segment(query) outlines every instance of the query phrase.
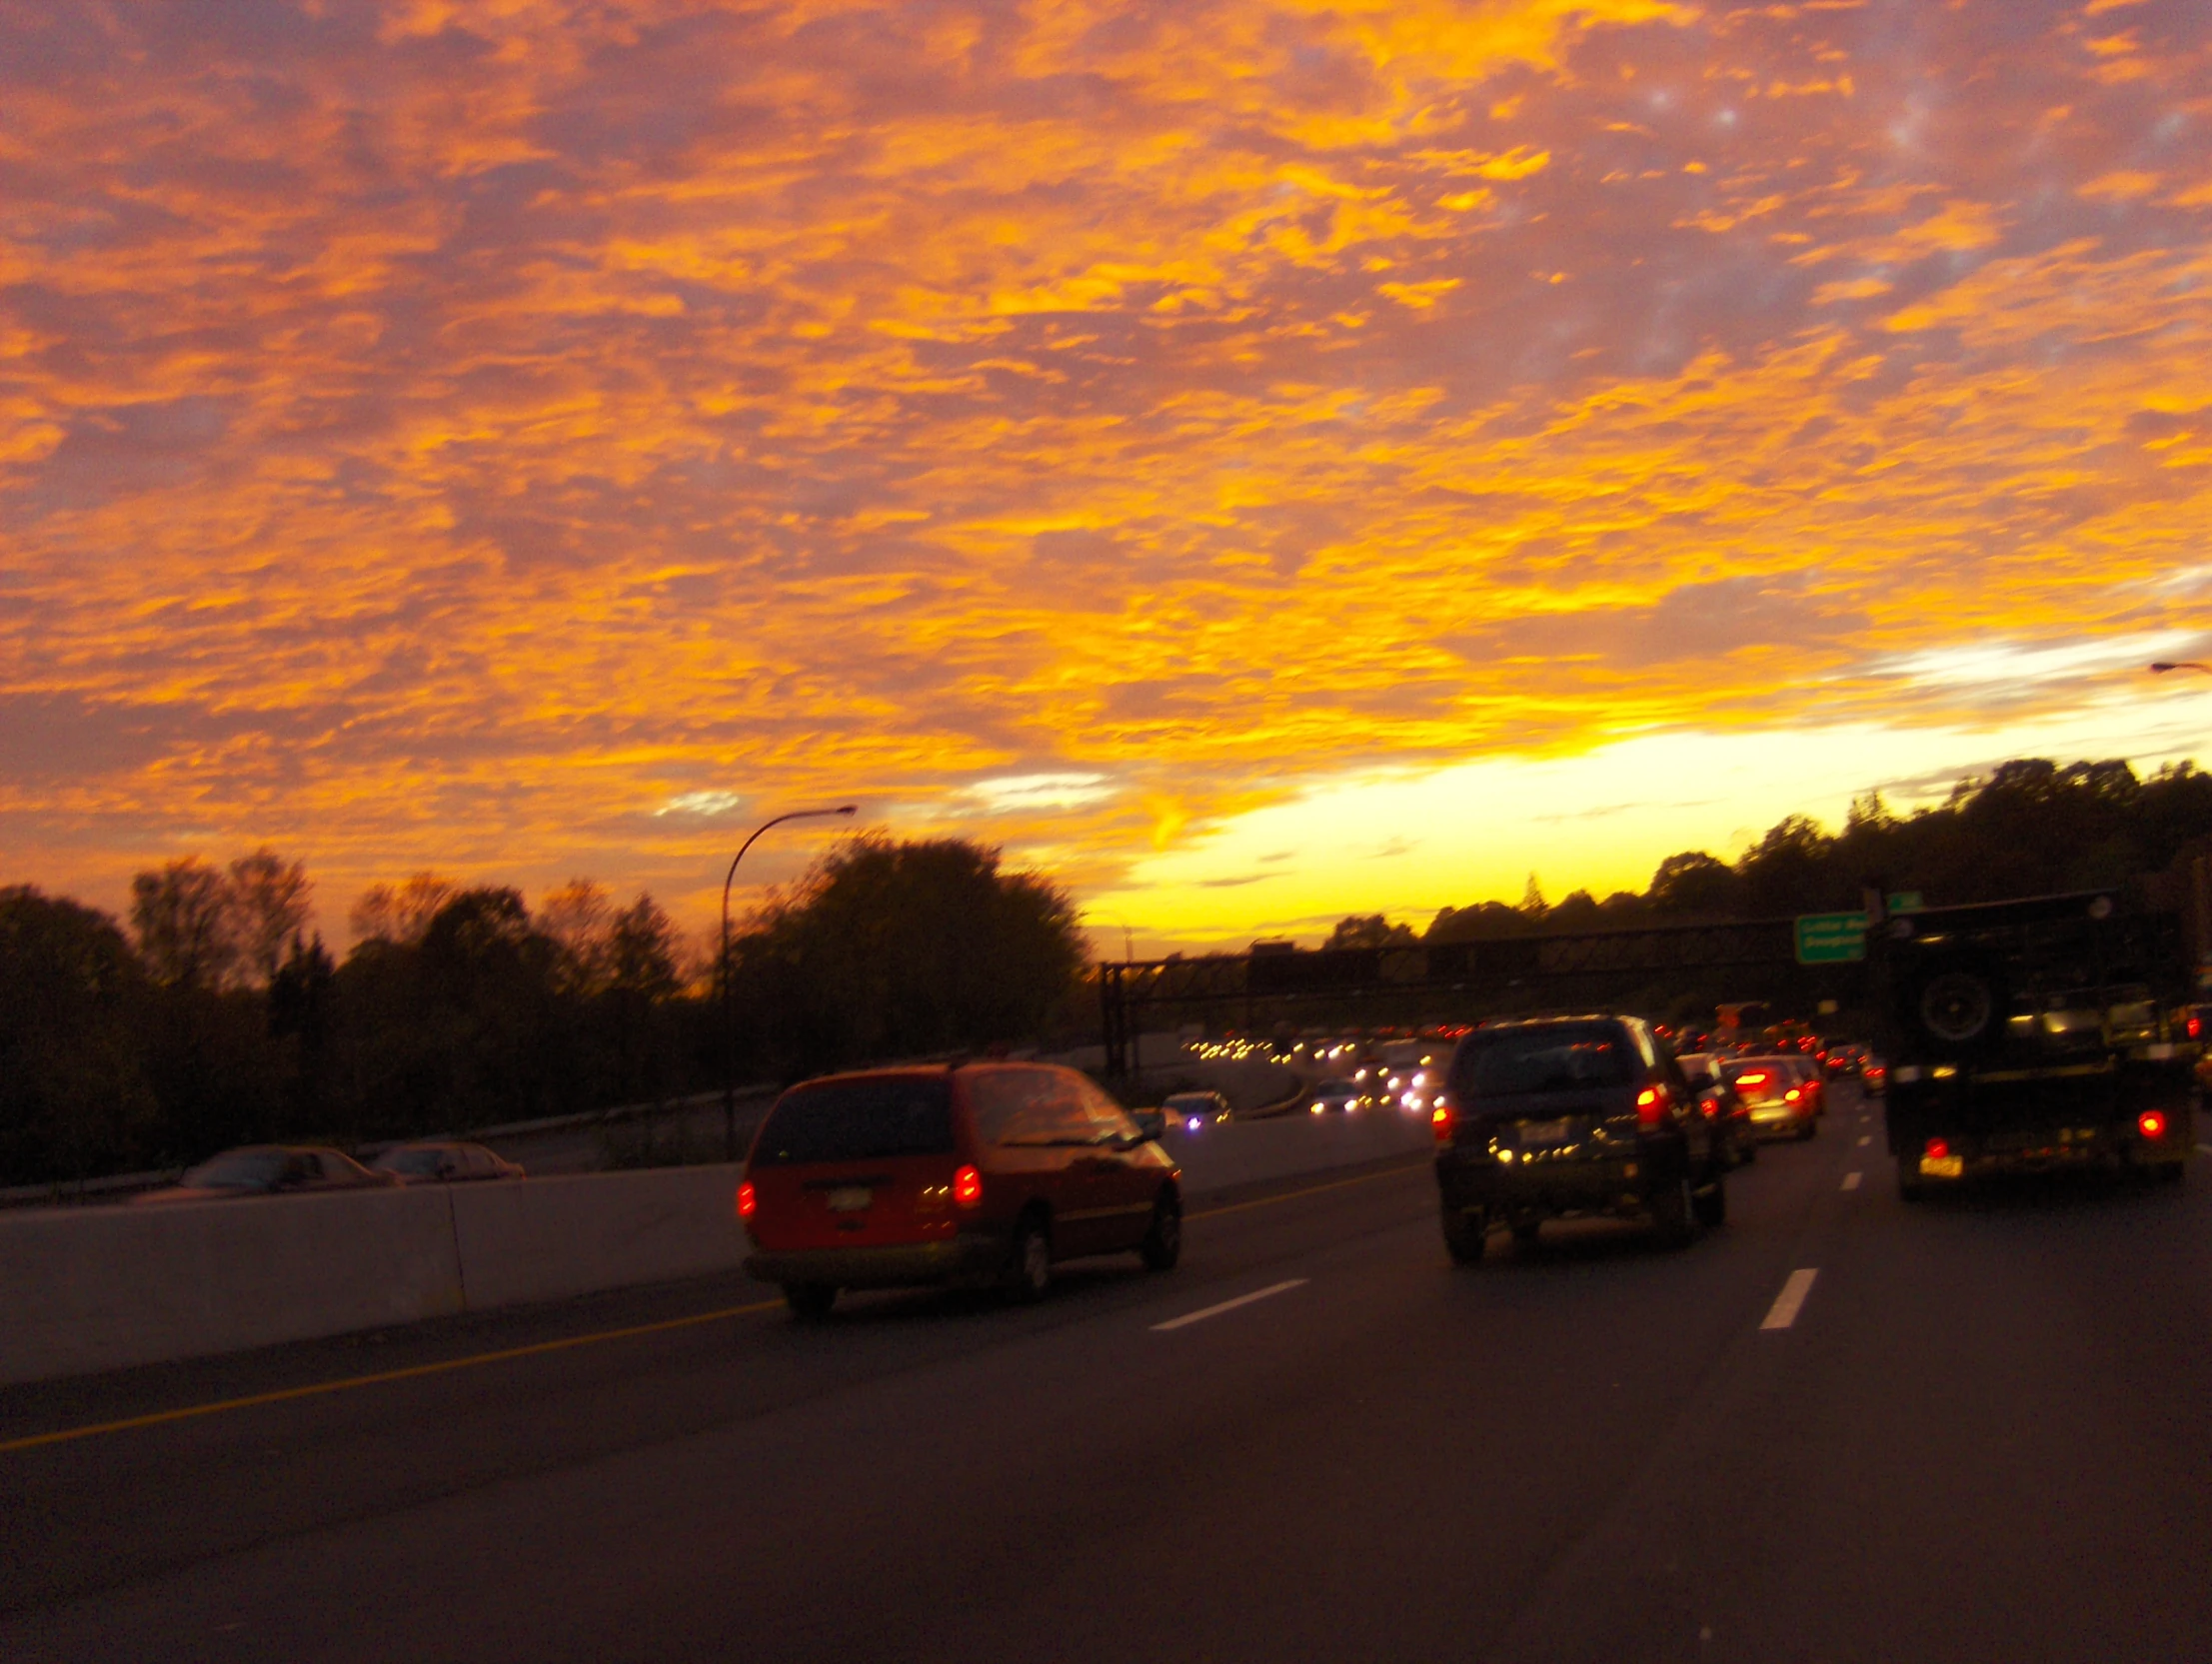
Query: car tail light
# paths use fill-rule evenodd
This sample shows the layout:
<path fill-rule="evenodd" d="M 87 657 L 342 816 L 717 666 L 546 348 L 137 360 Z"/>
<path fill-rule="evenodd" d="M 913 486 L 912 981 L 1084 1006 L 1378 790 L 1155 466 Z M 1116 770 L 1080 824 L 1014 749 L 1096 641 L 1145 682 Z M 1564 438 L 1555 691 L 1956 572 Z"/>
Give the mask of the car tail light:
<path fill-rule="evenodd" d="M 2137 1124 L 2140 1134 L 2147 1139 L 2158 1139 L 2165 1135 L 2167 1128 L 2167 1119 L 2163 1112 L 2155 1109 L 2148 1109 L 2139 1114 Z"/>
<path fill-rule="evenodd" d="M 974 1208 L 980 1205 L 983 1197 L 983 1178 L 979 1169 L 970 1163 L 958 1169 L 953 1180 L 953 1192 L 956 1203 L 963 1208 Z"/>
<path fill-rule="evenodd" d="M 1648 1128 L 1664 1125 L 1671 1102 L 1670 1094 L 1664 1086 L 1654 1085 L 1641 1089 L 1636 1100 L 1637 1117 L 1640 1126 Z"/>
<path fill-rule="evenodd" d="M 1938 1137 L 1926 1140 L 1923 1153 L 1925 1158 L 1939 1161 L 1948 1158 L 1951 1153 L 1950 1147 L 1945 1139 Z"/>
<path fill-rule="evenodd" d="M 2187 1020 L 2187 1037 L 2193 1040 L 2202 1038 L 2202 1018 L 2196 1014 L 2191 1014 Z"/>
<path fill-rule="evenodd" d="M 1801 1089 L 1797 1087 L 1791 1087 L 1784 1093 L 1785 1101 L 1792 1102 L 1798 1101 L 1801 1095 Z"/>
<path fill-rule="evenodd" d="M 738 1216 L 742 1220 L 749 1220 L 757 1213 L 758 1199 L 755 1187 L 749 1180 L 740 1184 L 737 1193 L 736 1204 Z"/>
<path fill-rule="evenodd" d="M 1449 1103 L 1438 1101 L 1431 1110 L 1430 1119 L 1435 1142 L 1440 1145 L 1448 1145 L 1453 1139 L 1457 1115 Z"/>
<path fill-rule="evenodd" d="M 1770 1079 L 1769 1073 L 1762 1070 L 1749 1070 L 1741 1073 L 1736 1077 L 1736 1084 L 1740 1087 L 1758 1088 L 1765 1085 Z"/>

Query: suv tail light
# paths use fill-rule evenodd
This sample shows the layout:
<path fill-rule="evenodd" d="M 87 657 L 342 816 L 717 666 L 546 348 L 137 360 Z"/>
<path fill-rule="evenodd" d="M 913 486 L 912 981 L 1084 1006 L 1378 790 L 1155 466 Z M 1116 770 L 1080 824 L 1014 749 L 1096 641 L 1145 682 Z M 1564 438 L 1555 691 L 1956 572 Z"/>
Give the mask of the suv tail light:
<path fill-rule="evenodd" d="M 1430 1119 L 1435 1142 L 1439 1145 L 1447 1145 L 1452 1142 L 1456 1123 L 1456 1114 L 1449 1102 L 1438 1100 L 1431 1110 Z"/>
<path fill-rule="evenodd" d="M 1664 1124 L 1671 1106 L 1671 1095 L 1665 1085 L 1653 1085 L 1641 1089 L 1636 1100 L 1637 1117 L 1640 1128 L 1655 1128 Z"/>
<path fill-rule="evenodd" d="M 758 1203 L 757 1195 L 754 1185 L 748 1180 L 738 1186 L 736 1201 L 737 1216 L 742 1220 L 749 1220 L 756 1214 Z"/>
<path fill-rule="evenodd" d="M 974 1208 L 980 1206 L 983 1196 L 983 1178 L 979 1169 L 972 1163 L 959 1168 L 953 1179 L 953 1193 L 956 1203 L 963 1208 Z"/>
<path fill-rule="evenodd" d="M 2156 1109 L 2147 1109 L 2138 1116 L 2137 1124 L 2141 1136 L 2147 1139 L 2159 1139 L 2165 1135 L 2168 1123 L 2164 1113 Z"/>

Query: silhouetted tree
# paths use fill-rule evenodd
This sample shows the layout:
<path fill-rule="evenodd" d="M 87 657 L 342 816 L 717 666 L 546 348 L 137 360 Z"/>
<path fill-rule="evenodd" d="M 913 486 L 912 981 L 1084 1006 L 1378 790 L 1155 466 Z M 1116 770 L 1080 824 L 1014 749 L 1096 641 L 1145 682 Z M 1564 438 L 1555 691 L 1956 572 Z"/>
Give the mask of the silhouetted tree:
<path fill-rule="evenodd" d="M 1351 915 L 1340 920 L 1323 943 L 1324 948 L 1377 948 L 1389 946 L 1413 945 L 1416 939 L 1409 925 L 1401 923 L 1390 923 L 1383 914 L 1363 916 Z"/>
<path fill-rule="evenodd" d="M 240 958 L 228 885 L 222 872 L 193 856 L 168 862 L 160 872 L 140 872 L 133 880 L 132 922 L 141 956 L 155 980 L 165 986 L 215 989 L 227 979 Z"/>
<path fill-rule="evenodd" d="M 1074 907 L 1065 892 L 1040 874 L 1001 870 L 999 850 L 961 839 L 900 842 L 869 834 L 846 841 L 825 856 L 793 894 L 771 901 L 740 940 L 736 989 L 767 1051 L 790 1068 L 809 1070 L 852 1060 L 928 1053 L 1026 1038 L 1038 1031 L 1086 961 Z"/>
<path fill-rule="evenodd" d="M 0 889 L 0 1182 L 27 1183 L 112 1171 L 143 1155 L 158 1137 L 157 1104 L 140 1062 L 144 1017 L 151 991 L 144 971 L 115 922 L 105 914 L 25 885 Z"/>
<path fill-rule="evenodd" d="M 224 900 L 229 912 L 229 933 L 249 977 L 259 986 L 271 986 L 289 943 L 296 941 L 312 915 L 312 885 L 303 863 L 285 860 L 266 844 L 251 854 L 231 861 Z"/>

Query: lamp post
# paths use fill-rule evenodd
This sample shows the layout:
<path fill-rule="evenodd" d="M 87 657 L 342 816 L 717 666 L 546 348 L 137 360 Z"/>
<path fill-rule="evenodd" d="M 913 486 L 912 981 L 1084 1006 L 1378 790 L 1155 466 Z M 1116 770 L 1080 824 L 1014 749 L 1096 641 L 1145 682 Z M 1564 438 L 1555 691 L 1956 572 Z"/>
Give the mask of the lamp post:
<path fill-rule="evenodd" d="M 734 991 L 730 960 L 730 926 L 729 903 L 731 888 L 738 865 L 753 843 L 773 827 L 798 819 L 854 816 L 858 807 L 851 804 L 834 808 L 791 812 L 764 823 L 745 840 L 730 864 L 722 893 L 720 973 L 723 1013 L 725 1059 L 723 1101 L 726 1141 L 726 1160 L 734 1162 L 738 1157 L 735 1117 L 735 1038 Z"/>

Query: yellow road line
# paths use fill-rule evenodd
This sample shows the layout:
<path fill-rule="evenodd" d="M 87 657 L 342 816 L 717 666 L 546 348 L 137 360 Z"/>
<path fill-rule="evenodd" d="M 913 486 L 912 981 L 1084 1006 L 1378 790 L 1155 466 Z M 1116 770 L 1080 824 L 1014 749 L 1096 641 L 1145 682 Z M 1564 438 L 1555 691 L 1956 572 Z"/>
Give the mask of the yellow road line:
<path fill-rule="evenodd" d="M 420 1377 L 625 1338 L 688 1327 L 780 1307 L 784 1302 L 779 1299 L 749 1304 L 440 1361 L 211 1402 L 0 1442 L 1 1454 L 225 1412 Z"/>
<path fill-rule="evenodd" d="M 0 1455 L 14 1452 L 232 1411 L 410 1379 L 702 1324 L 782 1307 L 783 1300 L 774 1299 L 527 1345 L 167 1410 L 0 1442 Z M 1367 1182 L 1411 1170 L 1418 1164 L 1411 1162 L 1378 1171 L 1189 1214 L 1190 1218 L 1210 1217 L 1242 1211 Z"/>
<path fill-rule="evenodd" d="M 1199 1210 L 1185 1215 L 1192 1219 L 1222 1215 L 1250 1209 L 1359 1184 L 1415 1170 L 1426 1164 L 1430 1157 L 1424 1155 L 1417 1159 L 1369 1173 L 1233 1204 Z"/>

